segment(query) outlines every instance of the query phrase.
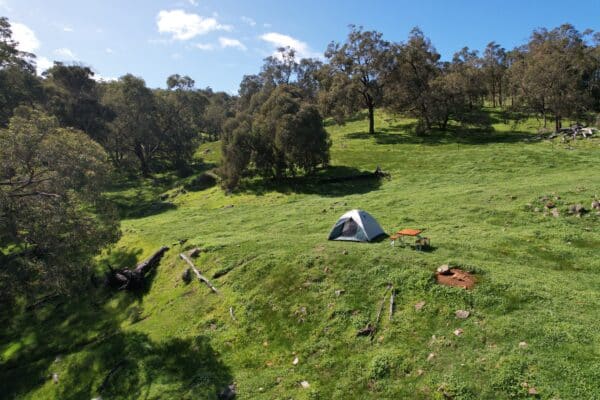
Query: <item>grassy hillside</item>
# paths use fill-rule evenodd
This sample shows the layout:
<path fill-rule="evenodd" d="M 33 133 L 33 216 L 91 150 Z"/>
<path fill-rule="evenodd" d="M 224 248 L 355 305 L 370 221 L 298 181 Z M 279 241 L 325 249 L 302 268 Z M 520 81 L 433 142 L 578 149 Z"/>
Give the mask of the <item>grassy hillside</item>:
<path fill-rule="evenodd" d="M 594 196 L 600 196 L 600 141 L 596 139 L 570 143 L 532 140 L 537 121 L 511 127 L 498 122 L 493 133 L 457 130 L 421 138 L 411 134 L 411 121 L 385 117 L 377 120 L 378 135 L 367 135 L 367 121 L 359 119 L 342 126 L 327 126 L 333 140 L 331 174 L 344 174 L 380 168 L 392 174 L 390 180 L 316 185 L 302 180 L 277 186 L 253 181 L 236 194 L 226 195 L 217 187 L 201 190 L 181 190 L 184 183 L 167 177 L 122 187 L 110 194 L 121 206 L 123 238 L 104 258 L 114 266 L 131 265 L 163 245 L 172 246 L 142 294 L 84 293 L 79 301 L 51 303 L 12 322 L 0 338 L 0 397 L 32 399 L 90 399 L 101 394 L 102 398 L 188 399 L 211 398 L 226 385 L 235 382 L 239 399 L 281 399 L 514 398 L 538 398 L 589 399 L 600 397 L 600 216 L 591 213 L 577 219 L 564 211 L 569 204 L 581 203 L 588 208 Z M 328 231 L 341 214 L 356 207 L 369 211 L 388 233 L 404 227 L 425 228 L 434 248 L 430 253 L 392 246 L 386 240 L 371 244 L 327 242 Z M 471 291 L 437 285 L 432 275 L 436 268 L 447 262 L 475 272 L 479 284 Z M 196 281 L 186 286 L 180 277 L 186 265 L 176 255 L 198 245 L 203 251 L 196 264 L 221 292 L 218 296 Z M 355 334 L 374 318 L 389 282 L 397 289 L 395 315 L 389 320 L 386 304 L 374 341 Z M 533 210 L 544 196 L 555 200 L 562 212 L 558 219 Z M 219 159 L 218 143 L 198 149 L 207 169 Z M 456 319 L 455 310 L 470 310 L 469 319 Z M 419 312 L 414 307 L 420 300 L 426 303 Z M 459 337 L 452 333 L 459 327 L 465 332 Z"/>

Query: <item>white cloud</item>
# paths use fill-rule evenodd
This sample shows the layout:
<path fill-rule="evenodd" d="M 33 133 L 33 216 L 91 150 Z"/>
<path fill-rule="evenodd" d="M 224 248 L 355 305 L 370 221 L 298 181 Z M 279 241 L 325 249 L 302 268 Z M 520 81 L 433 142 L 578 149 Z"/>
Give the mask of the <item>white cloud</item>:
<path fill-rule="evenodd" d="M 308 44 L 304 42 L 287 35 L 282 34 L 274 32 L 270 32 L 260 36 L 260 39 L 267 42 L 271 44 L 276 48 L 285 47 L 289 47 L 295 50 L 298 57 L 301 58 L 320 57 L 321 55 L 313 51 Z"/>
<path fill-rule="evenodd" d="M 264 23 L 263 26 L 265 28 L 271 28 L 272 26 L 272 24 L 268 23 Z"/>
<path fill-rule="evenodd" d="M 208 18 L 192 13 L 187 13 L 182 10 L 161 10 L 157 16 L 157 25 L 159 33 L 171 34 L 173 39 L 182 40 L 189 40 L 199 35 L 203 35 L 213 31 L 223 30 L 230 31 L 233 27 L 221 24 L 214 18 Z"/>
<path fill-rule="evenodd" d="M 40 47 L 40 43 L 33 30 L 21 23 L 14 22 L 11 23 L 12 37 L 18 44 L 17 48 L 21 51 L 26 52 L 33 52 Z"/>
<path fill-rule="evenodd" d="M 188 3 L 193 6 L 196 7 L 200 4 L 199 3 L 197 0 L 188 0 Z"/>
<path fill-rule="evenodd" d="M 71 27 L 69 26 L 65 26 L 62 28 L 64 32 L 69 32 L 69 33 L 74 31 L 75 30 Z"/>
<path fill-rule="evenodd" d="M 193 46 L 201 50 L 205 51 L 209 51 L 214 49 L 214 47 L 212 44 L 204 43 L 197 43 Z"/>
<path fill-rule="evenodd" d="M 256 26 L 256 21 L 251 18 L 246 16 L 242 16 L 241 19 L 244 22 L 253 27 Z"/>
<path fill-rule="evenodd" d="M 76 58 L 76 56 L 70 49 L 66 48 L 61 48 L 54 50 L 54 54 L 57 56 L 67 60 L 72 60 Z"/>
<path fill-rule="evenodd" d="M 113 54 L 114 52 L 115 51 L 111 48 L 106 48 L 105 51 L 107 54 Z"/>
<path fill-rule="evenodd" d="M 93 79 L 98 82 L 108 82 L 117 81 L 118 79 L 114 77 L 106 77 L 101 75 L 97 73 L 96 72 L 92 78 Z"/>
<path fill-rule="evenodd" d="M 247 51 L 247 48 L 243 43 L 236 39 L 223 37 L 219 37 L 219 42 L 222 48 L 226 48 L 230 47 L 233 48 L 237 48 L 243 51 Z"/>
<path fill-rule="evenodd" d="M 45 71 L 53 66 L 53 62 L 47 58 L 42 56 L 41 56 L 36 59 L 36 70 L 38 75 L 40 75 Z"/>

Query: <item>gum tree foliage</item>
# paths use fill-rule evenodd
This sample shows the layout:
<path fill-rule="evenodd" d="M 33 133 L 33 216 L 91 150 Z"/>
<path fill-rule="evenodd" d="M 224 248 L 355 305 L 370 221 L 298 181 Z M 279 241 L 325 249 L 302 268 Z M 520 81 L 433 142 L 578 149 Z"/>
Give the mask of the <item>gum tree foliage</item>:
<path fill-rule="evenodd" d="M 40 82 L 35 73 L 35 55 L 19 51 L 16 43 L 12 37 L 12 33 L 9 21 L 6 17 L 0 17 L 0 127 L 5 127 L 15 108 L 21 104 L 27 104 L 31 105 L 42 100 L 42 90 Z"/>
<path fill-rule="evenodd" d="M 436 123 L 440 123 L 440 114 L 442 122 L 445 119 L 439 109 L 438 100 L 440 96 L 433 83 L 441 74 L 440 56 L 429 40 L 420 29 L 415 28 L 411 31 L 407 43 L 396 45 L 394 53 L 395 58 L 394 69 L 389 77 L 387 104 L 395 111 L 406 113 L 418 119 L 423 129 L 428 130 Z"/>
<path fill-rule="evenodd" d="M 518 106 L 523 109 L 538 113 L 543 116 L 545 126 L 548 113 L 553 115 L 555 122 L 555 130 L 560 130 L 562 118 L 581 116 L 589 107 L 593 100 L 586 89 L 586 77 L 589 73 L 589 69 L 593 64 L 589 57 L 590 52 L 583 35 L 571 25 L 566 24 L 552 30 L 542 29 L 534 31 L 528 44 L 522 48 L 520 57 L 513 62 L 510 68 L 510 74 L 515 93 Z"/>
<path fill-rule="evenodd" d="M 344 44 L 331 42 L 326 50 L 325 55 L 329 62 L 331 82 L 328 86 L 331 105 L 340 107 L 344 111 L 355 111 L 360 107 L 367 108 L 369 120 L 369 133 L 375 133 L 374 118 L 374 109 L 382 104 L 385 86 L 393 65 L 392 49 L 390 43 L 382 38 L 382 33 L 375 31 L 363 31 L 361 27 L 351 25 L 349 34 Z"/>
<path fill-rule="evenodd" d="M 483 54 L 481 70 L 483 74 L 486 89 L 492 101 L 492 106 L 496 108 L 496 104 L 503 106 L 504 91 L 506 68 L 507 70 L 507 54 L 504 48 L 492 40 L 486 47 Z"/>
<path fill-rule="evenodd" d="M 94 74 L 90 67 L 75 65 L 67 65 L 57 62 L 43 74 L 45 78 L 43 83 L 45 95 L 45 107 L 49 113 L 57 117 L 61 125 L 75 128 L 84 131 L 93 139 L 100 143 L 106 143 L 107 123 L 113 120 L 115 116 L 111 109 L 101 104 L 98 85 L 94 79 Z"/>
<path fill-rule="evenodd" d="M 150 176 L 152 164 L 161 144 L 159 127 L 157 121 L 157 106 L 153 92 L 147 87 L 142 79 L 129 74 L 122 77 L 117 81 L 109 83 L 105 87 L 102 100 L 104 104 L 115 112 L 116 118 L 109 124 L 110 132 L 105 145 L 114 164 L 121 168 L 131 165 L 133 161 L 137 160 L 137 167 L 143 176 Z"/>
<path fill-rule="evenodd" d="M 287 175 L 295 175 L 302 172 L 309 174 L 314 173 L 319 166 L 328 165 L 330 142 L 321 117 L 316 107 L 303 101 L 302 90 L 295 85 L 281 84 L 271 91 L 266 101 L 253 113 L 240 112 L 226 124 L 222 143 L 223 157 L 221 171 L 225 187 L 235 188 L 243 176 L 255 174 L 267 178 L 280 178 Z M 254 96 L 261 96 L 264 91 L 259 91 Z"/>
<path fill-rule="evenodd" d="M 16 110 L 7 129 L 0 130 L 0 266 L 0 300 L 5 305 L 21 295 L 28 298 L 52 291 L 66 291 L 89 280 L 89 271 L 93 263 L 92 257 L 105 245 L 116 240 L 118 236 L 118 223 L 112 209 L 104 200 L 101 194 L 107 180 L 109 168 L 105 151 L 84 133 L 72 128 L 61 128 L 56 118 L 34 109 L 22 107 Z"/>
<path fill-rule="evenodd" d="M 163 159 L 163 163 L 168 164 L 180 172 L 189 172 L 189 164 L 192 159 L 199 140 L 203 122 L 202 117 L 208 103 L 208 99 L 201 92 L 194 90 L 194 81 L 188 76 L 181 76 L 176 74 L 171 76 L 167 80 L 167 90 L 159 90 L 155 91 L 157 109 L 156 114 L 160 140 L 162 144 L 159 156 Z"/>

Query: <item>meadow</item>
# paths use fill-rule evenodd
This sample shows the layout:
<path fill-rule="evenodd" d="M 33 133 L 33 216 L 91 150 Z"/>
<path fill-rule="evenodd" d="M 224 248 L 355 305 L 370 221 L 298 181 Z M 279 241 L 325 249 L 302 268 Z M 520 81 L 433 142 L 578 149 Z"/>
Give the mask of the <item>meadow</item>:
<path fill-rule="evenodd" d="M 117 182 L 109 195 L 120 207 L 123 236 L 117 244 L 98 257 L 99 265 L 131 266 L 164 245 L 171 247 L 141 293 L 114 292 L 103 288 L 83 291 L 80 298 L 55 300 L 19 316 L 0 332 L 0 398 L 39 399 L 212 399 L 226 386 L 235 382 L 237 399 L 510 399 L 515 398 L 600 399 L 600 216 L 593 212 L 578 217 L 567 214 L 567 206 L 581 202 L 587 209 L 600 194 L 600 138 L 568 142 L 536 139 L 539 121 L 532 119 L 514 125 L 503 123 L 500 114 L 488 109 L 494 123 L 490 132 L 458 128 L 417 137 L 413 121 L 379 112 L 376 135 L 368 134 L 368 121 L 360 116 L 342 126 L 327 124 L 332 139 L 331 168 L 318 174 L 335 177 L 380 168 L 391 174 L 388 179 L 332 183 L 300 178 L 277 183 L 252 180 L 230 195 L 218 187 L 198 188 L 192 184 L 194 177 L 181 179 L 166 174 L 146 180 Z M 369 244 L 327 241 L 328 232 L 341 214 L 353 208 L 367 210 L 389 234 L 401 228 L 425 228 L 434 248 L 426 252 L 390 245 L 388 239 Z M 434 281 L 435 269 L 445 263 L 474 272 L 478 284 L 471 290 L 441 286 Z M 217 295 L 196 280 L 186 285 L 181 278 L 186 265 L 177 254 L 196 247 L 202 250 L 195 263 L 220 291 Z M 357 337 L 358 330 L 374 320 L 389 283 L 397 291 L 392 319 L 386 305 L 374 337 Z M 219 143 L 206 143 L 197 150 L 198 171 L 211 169 L 219 163 Z M 544 197 L 557 203 L 561 216 L 554 217 L 543 211 Z M 457 309 L 471 312 L 467 319 L 455 318 Z"/>

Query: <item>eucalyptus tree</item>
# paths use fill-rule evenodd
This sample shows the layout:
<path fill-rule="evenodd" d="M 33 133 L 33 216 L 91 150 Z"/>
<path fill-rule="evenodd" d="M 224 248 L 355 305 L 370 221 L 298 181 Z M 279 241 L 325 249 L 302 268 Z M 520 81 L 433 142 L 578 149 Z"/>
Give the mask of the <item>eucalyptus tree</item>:
<path fill-rule="evenodd" d="M 560 130 L 563 117 L 576 117 L 582 114 L 588 107 L 591 100 L 586 91 L 586 82 L 585 77 L 588 66 L 588 46 L 583 35 L 571 25 L 566 24 L 551 30 L 543 29 L 535 30 L 532 35 L 520 58 L 511 65 L 511 78 L 516 89 L 517 97 L 520 107 L 541 114 L 546 125 L 547 114 L 554 115 L 555 130 Z"/>
<path fill-rule="evenodd" d="M 503 106 L 503 98 L 505 94 L 503 92 L 503 85 L 505 81 L 505 74 L 507 66 L 507 55 L 505 49 L 495 42 L 493 41 L 486 46 L 482 59 L 482 67 L 488 92 L 492 101 L 492 106 L 496 108 L 496 104 Z"/>
<path fill-rule="evenodd" d="M 18 49 L 18 44 L 13 37 L 10 23 L 6 17 L 0 17 L 0 127 L 6 126 L 15 108 L 22 104 L 32 105 L 42 100 L 42 93 L 41 84 L 35 73 L 35 56 L 30 53 L 23 52 Z"/>
<path fill-rule="evenodd" d="M 103 103 L 114 111 L 116 116 L 113 121 L 109 124 L 110 132 L 106 145 L 112 160 L 119 167 L 126 167 L 133 157 L 137 160 L 139 169 L 142 175 L 147 177 L 150 173 L 153 160 L 160 148 L 161 142 L 159 129 L 156 116 L 157 106 L 153 92 L 147 87 L 142 79 L 129 74 L 122 77 L 117 81 L 108 83 L 105 88 L 103 95 Z"/>
<path fill-rule="evenodd" d="M 351 26 L 345 43 L 330 42 L 325 54 L 332 72 L 331 78 L 332 82 L 329 86 L 329 90 L 333 91 L 330 97 L 346 99 L 342 104 L 332 103 L 346 111 L 355 111 L 354 109 L 358 104 L 368 109 L 369 125 L 369 130 L 371 134 L 375 133 L 374 112 L 376 108 L 382 105 L 384 94 L 384 88 L 388 80 L 388 76 L 392 70 L 394 58 L 391 51 L 391 44 L 383 39 L 382 33 L 375 31 L 363 31 L 361 27 Z M 342 93 L 342 96 L 335 96 Z"/>
<path fill-rule="evenodd" d="M 396 111 L 407 113 L 417 118 L 424 129 L 429 130 L 436 121 L 438 112 L 436 105 L 435 91 L 432 84 L 441 75 L 440 56 L 429 40 L 419 28 L 413 28 L 406 43 L 395 46 L 394 55 L 395 59 L 393 72 L 389 75 L 389 82 L 387 102 L 390 107 Z"/>
<path fill-rule="evenodd" d="M 109 167 L 107 156 L 103 148 L 81 131 L 71 128 L 62 128 L 56 118 L 30 108 L 20 107 L 15 112 L 7 129 L 0 129 L 0 266 L 0 302 L 6 303 L 21 295 L 30 298 L 49 292 L 64 291 L 88 279 L 94 256 L 104 245 L 118 239 L 118 223 L 112 208 L 103 198 L 102 191 L 107 182 Z"/>
<path fill-rule="evenodd" d="M 62 126 L 69 126 L 84 131 L 93 139 L 101 143 L 106 143 L 107 124 L 115 117 L 111 109 L 101 104 L 98 85 L 94 79 L 94 73 L 90 67 L 78 65 L 67 65 L 57 62 L 42 74 L 45 78 L 43 84 L 45 96 L 44 106 L 49 113 L 57 117 Z"/>

